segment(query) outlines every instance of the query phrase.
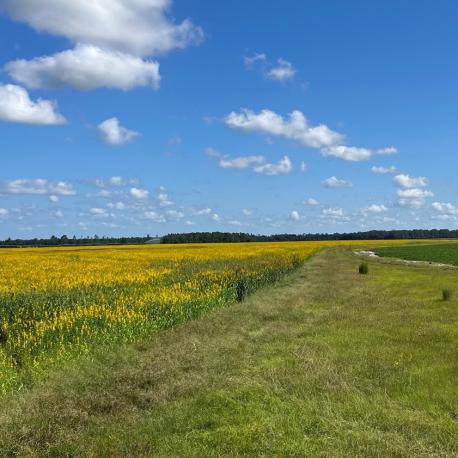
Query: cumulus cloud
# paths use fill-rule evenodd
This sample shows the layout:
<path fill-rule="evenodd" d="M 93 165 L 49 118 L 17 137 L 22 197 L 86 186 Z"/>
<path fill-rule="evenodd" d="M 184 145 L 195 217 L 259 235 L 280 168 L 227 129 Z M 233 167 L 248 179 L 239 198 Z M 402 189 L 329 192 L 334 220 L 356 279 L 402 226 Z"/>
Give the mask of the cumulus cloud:
<path fill-rule="evenodd" d="M 58 195 L 59 196 L 72 196 L 77 194 L 72 184 L 63 181 L 53 182 L 46 179 L 17 179 L 15 180 L 9 180 L 0 182 L 0 193 L 7 194 L 30 195 L 49 195 L 51 200 L 55 202 Z"/>
<path fill-rule="evenodd" d="M 376 154 L 381 155 L 388 155 L 395 154 L 399 151 L 398 150 L 396 147 L 390 146 L 391 147 L 387 147 L 376 150 Z"/>
<path fill-rule="evenodd" d="M 134 187 L 132 187 L 129 192 L 132 197 L 139 200 L 144 200 L 148 198 L 149 196 L 149 191 L 142 189 Z"/>
<path fill-rule="evenodd" d="M 270 176 L 279 175 L 285 175 L 290 173 L 293 169 L 292 163 L 288 156 L 284 156 L 284 158 L 274 164 L 268 163 L 255 167 L 254 170 L 256 173 L 263 174 Z"/>
<path fill-rule="evenodd" d="M 208 215 L 212 213 L 212 209 L 207 207 L 208 208 L 194 209 L 196 208 L 191 209 L 191 213 L 196 216 L 201 216 Z"/>
<path fill-rule="evenodd" d="M 99 124 L 97 128 L 101 139 L 105 143 L 114 146 L 118 146 L 126 144 L 131 142 L 140 135 L 138 132 L 128 129 L 120 125 L 119 120 L 115 117 L 108 119 Z"/>
<path fill-rule="evenodd" d="M 108 215 L 108 213 L 106 209 L 94 207 L 89 210 L 89 213 L 94 216 L 99 217 L 107 217 Z"/>
<path fill-rule="evenodd" d="M 321 150 L 321 154 L 326 157 L 329 156 L 335 157 L 343 160 L 356 162 L 370 159 L 373 155 L 381 155 L 394 154 L 398 150 L 393 147 L 389 147 L 375 150 L 367 148 L 356 147 L 341 145 L 335 145 L 330 147 L 324 148 Z"/>
<path fill-rule="evenodd" d="M 250 209 L 243 209 L 242 212 L 245 216 L 251 216 L 253 213 L 254 212 Z"/>
<path fill-rule="evenodd" d="M 425 177 L 412 177 L 406 174 L 399 174 L 392 179 L 396 186 L 404 188 L 413 188 L 426 187 L 428 184 L 428 179 Z"/>
<path fill-rule="evenodd" d="M 423 206 L 426 198 L 435 196 L 431 191 L 418 188 L 408 188 L 406 189 L 401 189 L 397 191 L 398 199 L 398 204 L 402 207 L 419 208 Z"/>
<path fill-rule="evenodd" d="M 344 179 L 339 179 L 334 176 L 333 176 L 321 181 L 322 182 L 320 183 L 326 187 L 333 188 L 339 188 L 352 187 L 353 185 L 350 181 L 342 180 Z"/>
<path fill-rule="evenodd" d="M 322 210 L 322 214 L 326 216 L 338 217 L 342 217 L 344 216 L 344 212 L 342 208 L 327 208 Z"/>
<path fill-rule="evenodd" d="M 373 166 L 371 169 L 372 172 L 376 174 L 394 174 L 398 171 L 397 170 L 395 166 L 386 167 L 380 166 Z"/>
<path fill-rule="evenodd" d="M 371 205 L 364 210 L 371 213 L 380 213 L 388 211 L 388 208 L 384 205 L 373 204 Z"/>
<path fill-rule="evenodd" d="M 121 201 L 120 201 L 113 203 L 111 202 L 107 204 L 108 208 L 113 209 L 119 210 L 123 210 L 127 208 L 125 204 Z"/>
<path fill-rule="evenodd" d="M 326 208 L 322 210 L 320 217 L 323 221 L 330 221 L 340 223 L 347 222 L 351 219 L 347 216 L 342 208 L 335 208 L 329 207 L 331 208 Z"/>
<path fill-rule="evenodd" d="M 65 119 L 58 111 L 57 104 L 53 101 L 38 99 L 35 101 L 31 100 L 27 91 L 22 87 L 10 84 L 4 85 L 0 84 L 0 121 L 16 123 L 22 123 L 40 125 L 57 125 L 66 123 Z"/>
<path fill-rule="evenodd" d="M 227 221 L 228 224 L 234 226 L 241 226 L 243 225 L 240 221 L 232 219 Z"/>
<path fill-rule="evenodd" d="M 304 201 L 304 205 L 315 206 L 319 205 L 319 203 L 316 199 L 312 198 L 309 198 Z"/>
<path fill-rule="evenodd" d="M 161 207 L 165 207 L 169 206 L 174 205 L 173 201 L 171 200 L 169 196 L 165 191 L 165 189 L 161 188 L 161 190 L 158 195 L 158 198 L 159 204 Z"/>
<path fill-rule="evenodd" d="M 187 19 L 176 25 L 168 14 L 172 0 L 99 0 L 95 2 L 91 0 L 66 1 L 58 0 L 3 0 L 0 7 L 14 19 L 26 23 L 38 31 L 65 37 L 74 43 L 91 44 L 102 48 L 140 56 L 160 54 L 179 48 L 184 48 L 192 44 L 199 43 L 203 37 L 203 31 Z"/>
<path fill-rule="evenodd" d="M 5 217 L 9 215 L 9 210 L 8 210 L 4 208 L 0 208 L 0 218 L 1 218 Z"/>
<path fill-rule="evenodd" d="M 300 215 L 298 211 L 292 211 L 290 215 L 290 220 L 295 221 L 299 221 L 300 219 Z"/>
<path fill-rule="evenodd" d="M 296 71 L 292 64 L 288 61 L 281 58 L 277 60 L 277 64 L 273 67 L 267 71 L 266 75 L 269 79 L 277 81 L 282 81 L 282 82 L 290 80 L 294 78 Z"/>
<path fill-rule="evenodd" d="M 2 0 L 0 8 L 16 20 L 25 22 L 37 31 L 65 37 L 75 44 L 75 48 L 48 56 L 40 57 L 30 60 L 19 60 L 8 63 L 6 69 L 14 79 L 32 88 L 51 88 L 70 87 L 83 90 L 105 87 L 127 90 L 140 86 L 150 86 L 157 88 L 160 80 L 159 64 L 143 57 L 162 54 L 178 48 L 200 43 L 203 38 L 203 32 L 188 19 L 176 24 L 169 14 L 172 0 L 83 0 L 73 1 L 51 0 Z"/>
<path fill-rule="evenodd" d="M 282 58 L 277 59 L 276 63 L 273 64 L 268 61 L 266 54 L 262 53 L 256 53 L 251 56 L 244 56 L 243 60 L 246 68 L 251 69 L 255 66 L 260 67 L 264 75 L 264 77 L 272 81 L 283 82 L 291 80 L 295 77 L 296 71 L 292 63 Z"/>
<path fill-rule="evenodd" d="M 206 153 L 209 156 L 217 158 L 219 167 L 227 169 L 245 169 L 250 167 L 256 164 L 261 164 L 265 163 L 265 158 L 261 155 L 255 155 L 232 157 L 229 155 L 225 155 L 212 148 L 207 148 Z"/>
<path fill-rule="evenodd" d="M 454 215 L 458 214 L 458 210 L 454 204 L 448 203 L 433 202 L 432 204 L 432 208 L 441 213 L 452 215 Z"/>
<path fill-rule="evenodd" d="M 63 51 L 50 56 L 40 57 L 29 60 L 17 60 L 8 63 L 5 68 L 12 78 L 30 88 L 36 89 L 41 88 L 52 89 L 70 87 L 79 90 L 90 90 L 102 87 L 130 90 L 136 87 L 148 86 L 158 89 L 160 80 L 159 65 L 156 61 L 144 60 L 138 57 L 115 51 L 108 51 L 92 45 L 77 45 L 74 49 Z"/>
<path fill-rule="evenodd" d="M 265 62 L 267 58 L 266 54 L 262 53 L 255 53 L 254 55 L 250 56 L 245 56 L 243 57 L 244 63 L 247 68 L 251 68 L 255 63 L 260 62 Z"/>
<path fill-rule="evenodd" d="M 217 214 L 216 213 L 212 215 L 212 220 L 215 222 L 219 222 L 221 219 L 221 217 Z"/>
<path fill-rule="evenodd" d="M 144 212 L 144 218 L 156 223 L 165 223 L 166 221 L 165 217 L 162 215 L 161 215 L 154 211 L 148 211 Z"/>
<path fill-rule="evenodd" d="M 296 110 L 289 114 L 286 119 L 271 110 L 265 109 L 256 114 L 253 110 L 243 109 L 238 113 L 232 112 L 225 118 L 225 122 L 228 127 L 241 130 L 247 132 L 256 132 L 269 135 L 279 136 L 296 141 L 305 146 L 319 148 L 334 145 L 344 140 L 342 135 L 329 129 L 326 125 L 310 126 L 307 119 L 302 112 Z"/>
<path fill-rule="evenodd" d="M 121 187 L 126 186 L 127 182 L 123 177 L 119 176 L 113 176 L 106 180 L 104 179 L 96 179 L 95 181 L 95 185 L 100 188 L 115 187 Z M 136 180 L 129 180 L 130 185 L 131 184 L 135 184 L 132 182 Z"/>
<path fill-rule="evenodd" d="M 368 160 L 373 154 L 371 150 L 366 148 L 362 148 L 347 146 L 339 145 L 341 146 L 333 146 L 326 148 L 321 151 L 321 154 L 326 157 L 330 156 L 334 157 L 348 161 L 359 161 Z"/>
<path fill-rule="evenodd" d="M 176 210 L 168 210 L 166 213 L 167 217 L 169 218 L 177 221 L 181 219 L 185 216 L 183 212 Z"/>

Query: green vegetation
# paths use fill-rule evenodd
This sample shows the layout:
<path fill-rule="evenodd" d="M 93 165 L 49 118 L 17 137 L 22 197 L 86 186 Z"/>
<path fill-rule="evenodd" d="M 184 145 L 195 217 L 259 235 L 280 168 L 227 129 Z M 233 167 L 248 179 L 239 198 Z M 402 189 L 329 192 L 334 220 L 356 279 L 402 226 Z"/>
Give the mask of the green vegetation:
<path fill-rule="evenodd" d="M 378 256 L 418 261 L 433 262 L 447 264 L 458 265 L 458 243 L 446 243 L 442 244 L 416 245 L 397 246 L 393 246 L 376 248 L 373 250 Z"/>
<path fill-rule="evenodd" d="M 369 270 L 367 262 L 361 262 L 359 266 L 359 273 L 363 275 L 367 275 Z"/>
<path fill-rule="evenodd" d="M 193 457 L 249 456 L 416 457 L 452 457 L 458 455 L 458 353 L 458 304 L 456 299 L 441 301 L 438 292 L 457 281 L 458 271 L 369 262 L 371 276 L 360 276 L 355 268 L 355 258 L 350 249 L 339 248 L 323 251 L 275 287 L 268 287 L 227 308 L 217 310 L 201 318 L 159 333 L 138 344 L 120 347 L 71 362 L 35 387 L 3 398 L 0 413 L 0 448 L 2 456 Z"/>
<path fill-rule="evenodd" d="M 452 290 L 448 289 L 443 289 L 442 292 L 442 297 L 444 301 L 447 301 L 451 299 L 452 295 Z"/>

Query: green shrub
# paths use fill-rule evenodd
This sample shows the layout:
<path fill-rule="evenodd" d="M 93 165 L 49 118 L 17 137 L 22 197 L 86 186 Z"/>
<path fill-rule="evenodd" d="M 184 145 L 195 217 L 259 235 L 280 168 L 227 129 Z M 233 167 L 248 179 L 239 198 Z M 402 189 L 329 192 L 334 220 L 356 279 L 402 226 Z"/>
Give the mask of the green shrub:
<path fill-rule="evenodd" d="M 444 301 L 447 301 L 451 299 L 452 295 L 452 290 L 448 289 L 443 289 L 442 292 L 442 297 Z"/>
<path fill-rule="evenodd" d="M 239 302 L 243 302 L 245 298 L 247 293 L 247 289 L 245 280 L 243 279 L 239 279 L 236 284 L 236 291 L 237 301 Z"/>
<path fill-rule="evenodd" d="M 368 269 L 368 264 L 366 262 L 362 262 L 359 266 L 359 273 L 364 275 L 368 274 L 369 268 Z"/>

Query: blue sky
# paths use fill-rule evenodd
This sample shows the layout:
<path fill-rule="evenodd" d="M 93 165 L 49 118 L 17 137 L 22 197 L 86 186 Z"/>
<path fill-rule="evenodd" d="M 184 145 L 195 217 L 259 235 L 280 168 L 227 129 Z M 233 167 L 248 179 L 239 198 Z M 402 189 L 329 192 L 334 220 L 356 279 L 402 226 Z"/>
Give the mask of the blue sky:
<path fill-rule="evenodd" d="M 454 1 L 287 1 L 133 0 L 99 0 L 97 9 L 92 1 L 63 2 L 56 0 L 0 0 L 0 124 L 1 152 L 0 183 L 0 238 L 60 235 L 116 235 L 157 234 L 180 231 L 224 230 L 260 233 L 349 231 L 374 229 L 456 227 L 458 215 L 457 149 L 458 141 L 458 4 Z"/>

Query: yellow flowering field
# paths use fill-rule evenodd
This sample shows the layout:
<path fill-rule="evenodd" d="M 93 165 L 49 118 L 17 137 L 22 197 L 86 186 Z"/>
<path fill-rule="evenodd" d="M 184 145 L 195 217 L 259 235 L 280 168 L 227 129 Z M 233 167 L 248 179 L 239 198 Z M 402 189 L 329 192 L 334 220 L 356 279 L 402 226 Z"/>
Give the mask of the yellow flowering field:
<path fill-rule="evenodd" d="M 51 363 L 81 352 L 89 351 L 94 344 L 131 341 L 158 329 L 165 328 L 195 317 L 207 310 L 238 300 L 262 286 L 273 282 L 297 267 L 317 251 L 323 248 L 340 245 L 363 245 L 375 242 L 303 242 L 185 245 L 5 249 L 0 252 L 0 391 L 5 391 L 18 383 L 19 374 L 25 369 L 38 372 Z"/>

